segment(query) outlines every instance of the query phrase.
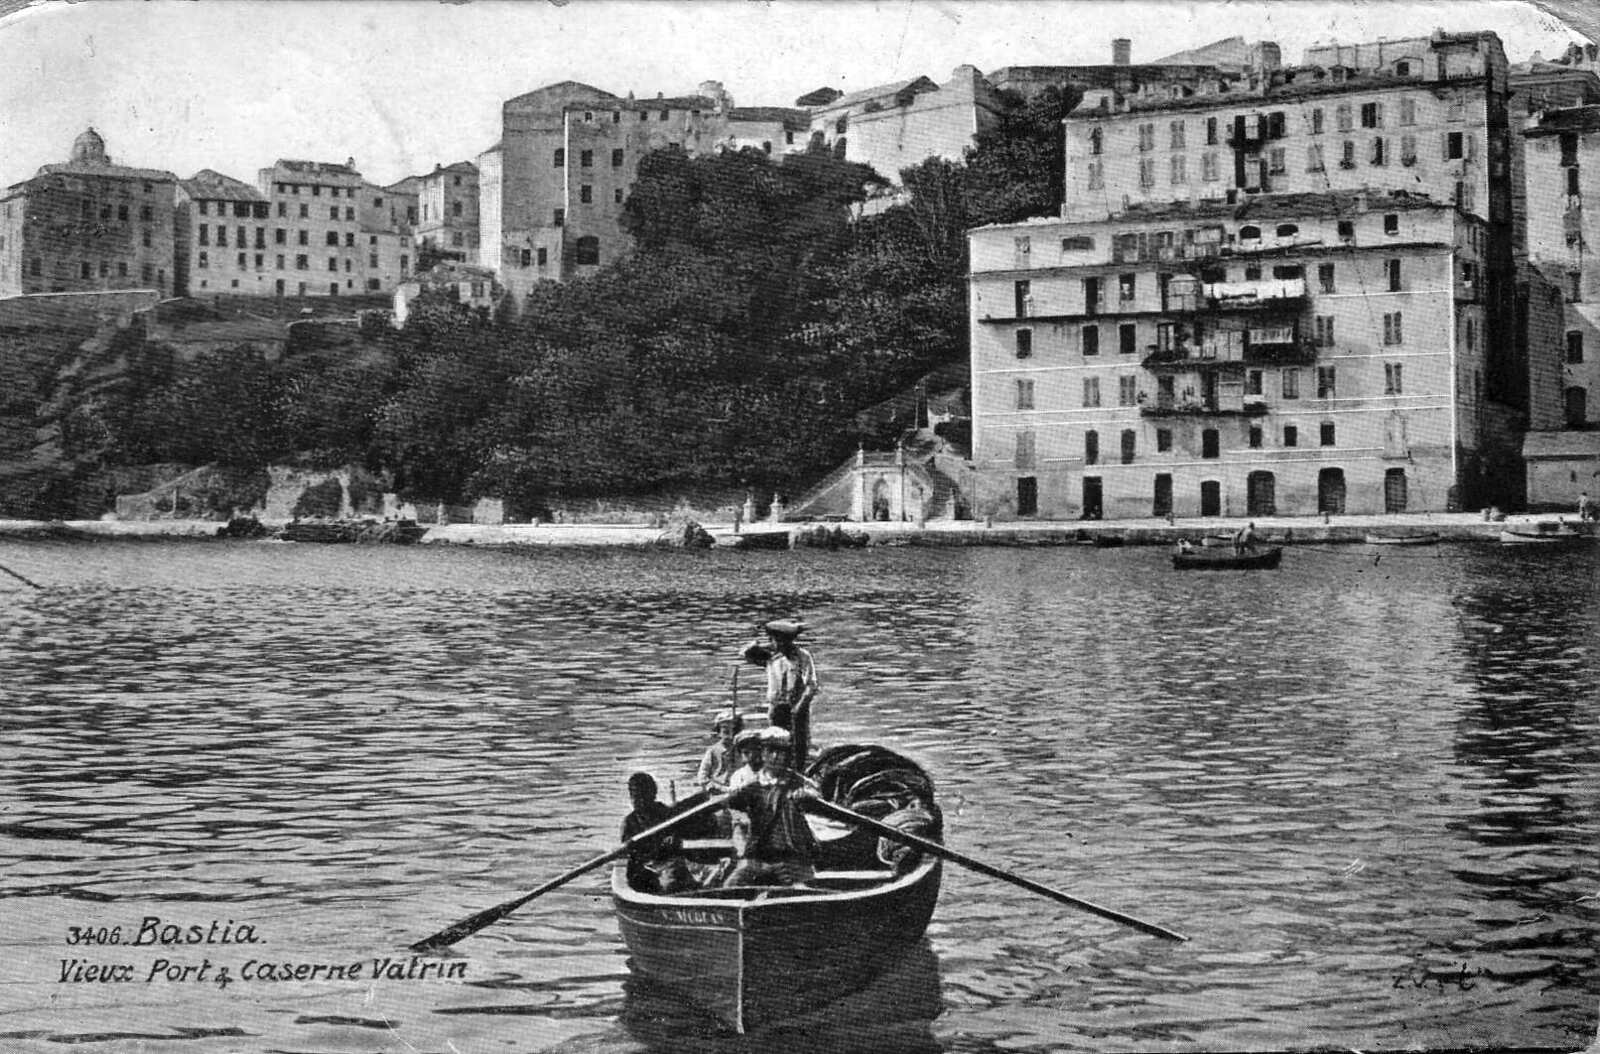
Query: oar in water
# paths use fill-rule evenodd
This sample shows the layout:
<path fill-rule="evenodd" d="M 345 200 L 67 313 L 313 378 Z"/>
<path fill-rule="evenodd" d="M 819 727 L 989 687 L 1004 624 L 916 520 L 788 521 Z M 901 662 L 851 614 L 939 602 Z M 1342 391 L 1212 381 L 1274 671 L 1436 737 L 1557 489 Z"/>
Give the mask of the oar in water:
<path fill-rule="evenodd" d="M 37 590 L 42 590 L 43 587 L 18 573 L 0 564 L 0 570 L 12 577 Z"/>
<path fill-rule="evenodd" d="M 866 828 L 907 845 L 1070 906 L 1169 940 L 1186 941 L 1187 937 L 1174 931 L 1067 894 L 964 855 L 941 844 L 904 831 L 820 798 L 806 802 L 808 808 L 815 808 L 842 821 Z"/>
<path fill-rule="evenodd" d="M 639 845 L 670 831 L 689 820 L 721 808 L 725 801 L 725 795 L 712 798 L 626 840 L 614 849 L 590 860 L 517 898 L 480 912 L 410 946 L 410 951 L 429 952 L 443 949 L 507 916 L 528 902 L 612 861 L 626 855 Z"/>

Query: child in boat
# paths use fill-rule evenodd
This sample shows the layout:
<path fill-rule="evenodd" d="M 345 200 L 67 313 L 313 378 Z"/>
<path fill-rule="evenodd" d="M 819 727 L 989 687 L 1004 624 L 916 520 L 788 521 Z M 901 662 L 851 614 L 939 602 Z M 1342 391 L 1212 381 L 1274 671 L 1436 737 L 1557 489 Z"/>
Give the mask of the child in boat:
<path fill-rule="evenodd" d="M 792 766 L 793 741 L 787 730 L 770 727 L 761 733 L 763 779 L 742 786 L 730 796 L 729 807 L 750 815 L 750 833 L 738 861 L 724 883 L 728 886 L 798 884 L 808 881 L 815 871 L 816 841 L 798 803 L 813 793 Z"/>
<path fill-rule="evenodd" d="M 700 763 L 696 779 L 701 788 L 709 794 L 722 793 L 730 789 L 730 780 L 741 762 L 734 741 L 742 729 L 742 719 L 733 709 L 726 709 L 717 713 L 713 720 L 713 729 L 718 738 L 707 750 Z"/>
<path fill-rule="evenodd" d="M 647 772 L 635 772 L 628 778 L 628 789 L 633 809 L 623 821 L 621 835 L 623 841 L 664 822 L 672 816 L 671 809 L 657 798 L 657 783 Z M 675 842 L 669 834 L 634 847 L 628 855 L 626 874 L 631 887 L 644 892 L 661 892 L 662 883 L 655 866 L 670 857 L 675 847 Z"/>

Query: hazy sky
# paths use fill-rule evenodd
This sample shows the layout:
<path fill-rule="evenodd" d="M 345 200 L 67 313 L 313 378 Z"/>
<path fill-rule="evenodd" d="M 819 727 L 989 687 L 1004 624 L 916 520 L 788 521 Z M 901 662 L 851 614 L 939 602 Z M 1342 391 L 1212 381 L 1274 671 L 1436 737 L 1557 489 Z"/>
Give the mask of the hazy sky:
<path fill-rule="evenodd" d="M 1112 37 L 1130 36 L 1136 63 L 1230 35 L 1279 41 L 1289 62 L 1310 42 L 1424 34 L 1435 28 L 1495 30 L 1515 62 L 1540 49 L 1551 56 L 1579 36 L 1524 3 L 1474 0 L 1445 3 L 1345 2 L 1198 3 L 975 0 L 592 0 L 448 3 L 419 0 L 97 0 L 91 3 L 45 2 L 0 19 L 0 188 L 31 176 L 41 164 L 65 159 L 76 134 L 93 124 L 118 163 L 172 170 L 182 178 L 209 167 L 248 181 L 278 156 L 340 162 L 353 155 L 366 178 L 382 184 L 477 154 L 498 140 L 499 106 L 506 98 L 568 78 L 623 95 L 688 94 L 703 80 L 721 80 L 739 105 L 792 105 L 796 97 L 824 84 L 848 91 L 926 74 L 941 82 L 962 62 L 989 71 L 1006 65 L 1108 62 Z"/>

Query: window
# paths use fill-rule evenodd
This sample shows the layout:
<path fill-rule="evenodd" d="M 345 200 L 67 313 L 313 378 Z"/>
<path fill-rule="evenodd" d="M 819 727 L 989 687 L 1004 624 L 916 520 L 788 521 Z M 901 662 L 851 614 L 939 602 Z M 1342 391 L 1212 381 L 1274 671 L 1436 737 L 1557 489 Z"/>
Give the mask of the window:
<path fill-rule="evenodd" d="M 1402 135 L 1401 140 L 1401 164 L 1407 166 L 1413 165 L 1417 162 L 1416 139 L 1414 135 Z"/>
<path fill-rule="evenodd" d="M 1475 341 L 1476 331 L 1475 320 L 1469 316 L 1464 319 L 1465 327 L 1465 345 L 1467 350 L 1471 351 L 1475 350 Z"/>
<path fill-rule="evenodd" d="M 1407 126 L 1416 124 L 1416 108 L 1414 99 L 1408 97 L 1400 100 L 1399 107 L 1399 124 Z"/>
<path fill-rule="evenodd" d="M 1021 430 L 1016 435 L 1016 442 L 1014 456 L 1014 464 L 1016 468 L 1025 470 L 1034 468 L 1036 461 L 1036 440 L 1035 433 L 1031 430 Z"/>
<path fill-rule="evenodd" d="M 1316 135 L 1322 134 L 1325 130 L 1324 111 L 1320 108 L 1316 108 L 1311 111 L 1311 134 Z"/>
<path fill-rule="evenodd" d="M 1239 241 L 1250 241 L 1259 240 L 1261 236 L 1260 228 L 1254 225 L 1245 225 L 1240 228 L 1238 234 Z"/>
<path fill-rule="evenodd" d="M 1325 170 L 1323 147 L 1320 143 L 1309 145 L 1307 152 L 1307 172 L 1320 172 Z"/>
<path fill-rule="evenodd" d="M 1286 172 L 1286 148 L 1277 147 L 1268 150 L 1268 172 L 1274 174 L 1281 174 Z"/>
<path fill-rule="evenodd" d="M 303 254 L 296 254 L 296 270 L 309 270 L 309 259 L 307 255 Z"/>
<path fill-rule="evenodd" d="M 1354 242 L 1354 225 L 1353 221 L 1347 220 L 1339 220 L 1337 223 L 1337 236 L 1342 242 L 1349 243 Z"/>
<path fill-rule="evenodd" d="M 205 216 L 209 214 L 209 201 L 202 199 L 197 202 L 199 215 Z M 85 200 L 84 207 L 86 214 L 89 204 Z"/>
<path fill-rule="evenodd" d="M 209 259 L 208 252 L 204 251 L 200 251 L 197 255 L 197 268 L 206 269 L 209 267 Z"/>
<path fill-rule="evenodd" d="M 1032 329 L 1018 329 L 1015 335 L 1015 354 L 1017 359 L 1025 359 L 1030 358 L 1033 352 Z"/>
<path fill-rule="evenodd" d="M 328 257 L 328 271 L 338 272 L 339 267 L 338 257 Z"/>
<path fill-rule="evenodd" d="M 1098 162 L 1091 162 L 1088 166 L 1088 189 L 1102 189 L 1104 185 L 1103 174 L 1103 165 Z"/>
<path fill-rule="evenodd" d="M 1353 169 L 1355 166 L 1355 143 L 1351 140 L 1343 140 L 1341 146 L 1341 154 L 1340 167 L 1346 169 Z"/>
<path fill-rule="evenodd" d="M 1314 333 L 1313 342 L 1316 347 L 1331 347 L 1335 341 L 1335 332 L 1334 328 L 1335 318 L 1331 316 L 1315 316 L 1314 321 Z"/>
<path fill-rule="evenodd" d="M 345 217 L 346 221 L 355 221 L 355 210 L 353 206 L 347 206 L 345 209 Z M 459 215 L 459 202 L 457 205 L 457 212 Z"/>
<path fill-rule="evenodd" d="M 1142 152 L 1147 152 L 1154 149 L 1154 123 L 1143 123 L 1138 126 L 1138 149 Z"/>
<path fill-rule="evenodd" d="M 1320 445 L 1324 447 L 1330 447 L 1335 445 L 1335 425 L 1331 422 L 1321 422 L 1319 432 Z"/>
<path fill-rule="evenodd" d="M 658 122 L 666 122 L 669 118 L 670 110 L 661 110 L 658 114 Z"/>
<path fill-rule="evenodd" d="M 1342 132 L 1351 130 L 1353 126 L 1351 107 L 1347 104 L 1341 104 L 1336 107 L 1335 113 L 1337 130 Z"/>
<path fill-rule="evenodd" d="M 613 199 L 615 204 L 623 204 L 624 200 L 624 190 L 620 187 L 616 187 L 613 192 Z"/>
<path fill-rule="evenodd" d="M 1385 386 L 1384 395 L 1398 395 L 1403 394 L 1403 363 L 1385 363 Z"/>
<path fill-rule="evenodd" d="M 1260 279 L 1262 275 L 1262 270 L 1260 264 L 1253 264 L 1245 267 L 1244 272 L 1244 277 L 1246 281 L 1255 281 Z"/>
<path fill-rule="evenodd" d="M 580 168 L 593 168 L 593 150 L 582 150 L 580 153 Z"/>
<path fill-rule="evenodd" d="M 1013 238 L 1014 246 L 1014 252 L 1018 255 L 1027 255 L 1031 253 L 1031 237 L 1027 236 L 1022 236 Z"/>
<path fill-rule="evenodd" d="M 1299 399 L 1299 370 L 1291 368 L 1282 371 L 1282 397 L 1286 400 Z"/>
<path fill-rule="evenodd" d="M 197 244 L 201 246 L 205 246 L 209 245 L 209 225 L 202 224 L 197 227 Z"/>
<path fill-rule="evenodd" d="M 1318 266 L 1318 276 L 1321 292 L 1326 293 L 1332 293 L 1336 292 L 1335 273 L 1335 265 L 1331 263 L 1323 263 Z"/>
<path fill-rule="evenodd" d="M 219 247 L 226 247 L 228 243 L 227 240 L 227 228 L 219 224 L 216 228 L 215 244 Z"/>
<path fill-rule="evenodd" d="M 377 252 L 371 252 L 369 255 L 369 269 L 376 270 L 379 266 L 379 258 Z"/>
<path fill-rule="evenodd" d="M 151 247 L 152 243 L 152 236 L 150 231 L 147 229 L 142 232 L 141 239 L 141 243 L 143 247 Z M 0 239 L 0 248 L 3 248 L 3 239 Z"/>
<path fill-rule="evenodd" d="M 1162 428 L 1156 430 L 1156 446 L 1158 452 L 1170 452 L 1172 448 L 1172 433 L 1170 429 Z"/>
<path fill-rule="evenodd" d="M 1103 153 L 1104 135 L 1104 130 L 1097 126 L 1090 129 L 1088 136 L 1089 147 L 1091 155 L 1098 156 Z"/>
<path fill-rule="evenodd" d="M 624 150 L 620 148 L 612 149 L 611 156 L 611 165 L 614 169 L 623 167 L 624 159 Z"/>
<path fill-rule="evenodd" d="M 1175 185 L 1187 183 L 1186 156 L 1176 155 L 1169 158 L 1170 182 Z"/>
<path fill-rule="evenodd" d="M 593 190 L 592 185 L 586 184 L 580 185 L 580 203 L 590 204 L 593 200 Z"/>
<path fill-rule="evenodd" d="M 1214 117 L 1206 118 L 1206 135 L 1205 139 L 1206 145 L 1218 145 L 1218 120 Z"/>
<path fill-rule="evenodd" d="M 1565 177 L 1565 194 L 1570 197 L 1581 196 L 1580 169 L 1576 167 L 1564 169 Z"/>
<path fill-rule="evenodd" d="M 1568 271 L 1567 276 L 1567 302 L 1582 302 L 1581 271 Z"/>
<path fill-rule="evenodd" d="M 102 259 L 99 263 L 99 273 L 100 277 L 108 277 L 110 269 L 110 262 Z M 88 264 L 84 264 L 85 270 L 84 277 L 90 277 L 88 270 Z"/>
<path fill-rule="evenodd" d="M 1030 379 L 1017 379 L 1016 384 L 1016 410 L 1034 410 L 1034 381 Z"/>
<path fill-rule="evenodd" d="M 309 207 L 307 203 L 302 202 L 299 205 L 298 217 L 304 219 L 309 219 Z"/>
<path fill-rule="evenodd" d="M 1384 214 L 1383 221 L 1384 233 L 1387 235 L 1397 235 L 1399 232 L 1398 214 Z"/>
<path fill-rule="evenodd" d="M 286 259 L 285 254 L 277 254 L 275 262 L 276 264 L 276 269 L 281 270 L 285 269 Z"/>
<path fill-rule="evenodd" d="M 1081 337 L 1081 352 L 1083 356 L 1094 356 L 1099 354 L 1099 327 L 1095 325 L 1088 325 L 1083 327 Z"/>
<path fill-rule="evenodd" d="M 1392 292 L 1402 290 L 1401 269 L 1401 261 L 1397 259 L 1390 259 L 1385 262 L 1385 269 L 1388 286 L 1388 290 Z"/>
<path fill-rule="evenodd" d="M 344 243 L 346 247 L 354 247 L 355 243 L 355 236 L 354 232 L 346 232 Z"/>
<path fill-rule="evenodd" d="M 556 227 L 564 227 L 565 211 L 563 208 L 555 208 L 552 213 L 552 225 Z"/>
<path fill-rule="evenodd" d="M 1140 181 L 1140 185 L 1144 187 L 1151 187 L 1155 185 L 1155 162 L 1151 159 L 1141 159 L 1139 163 Z"/>
<path fill-rule="evenodd" d="M 595 236 L 585 236 L 578 239 L 575 246 L 574 259 L 576 264 L 589 266 L 598 265 L 600 261 L 599 252 L 599 239 Z"/>
<path fill-rule="evenodd" d="M 565 168 L 565 150 L 562 148 L 557 148 L 553 151 L 552 162 L 554 168 Z"/>
<path fill-rule="evenodd" d="M 1086 465 L 1094 465 L 1098 463 L 1098 431 L 1089 430 L 1084 433 L 1084 461 Z"/>
<path fill-rule="evenodd" d="M 1296 426 L 1292 425 L 1285 425 L 1283 428 L 1283 438 L 1282 445 L 1286 448 L 1293 448 L 1297 446 L 1298 438 L 1298 430 Z"/>
<path fill-rule="evenodd" d="M 1092 251 L 1095 245 L 1093 236 L 1070 236 L 1062 239 L 1061 247 L 1063 252 L 1076 251 Z"/>
<path fill-rule="evenodd" d="M 1119 390 L 1118 405 L 1123 406 L 1136 406 L 1138 394 L 1138 377 L 1129 375 L 1119 377 Z"/>
<path fill-rule="evenodd" d="M 1362 104 L 1360 110 L 1360 120 L 1362 128 L 1375 128 L 1382 127 L 1382 111 L 1381 104 L 1375 102 Z"/>
<path fill-rule="evenodd" d="M 547 266 L 548 258 L 548 252 L 546 247 L 539 247 L 536 252 L 536 265 L 542 267 Z"/>
<path fill-rule="evenodd" d="M 1248 429 L 1248 446 L 1253 449 L 1258 449 L 1262 447 L 1263 443 L 1263 432 L 1261 427 L 1252 425 Z"/>
<path fill-rule="evenodd" d="M 1371 142 L 1370 159 L 1370 163 L 1375 166 L 1381 166 L 1386 164 L 1386 144 L 1384 138 L 1374 138 Z"/>
<path fill-rule="evenodd" d="M 1124 323 L 1119 326 L 1119 354 L 1134 354 L 1137 350 L 1137 325 L 1133 323 Z"/>
<path fill-rule="evenodd" d="M 1119 274 L 1119 301 L 1126 303 L 1134 300 L 1136 296 L 1136 274 Z"/>
<path fill-rule="evenodd" d="M 1450 132 L 1445 134 L 1444 154 L 1445 159 L 1450 160 L 1461 159 L 1464 155 L 1464 133 L 1458 132 Z"/>
<path fill-rule="evenodd" d="M 1332 366 L 1318 366 L 1316 370 L 1317 399 L 1331 399 L 1336 397 L 1336 368 Z"/>
<path fill-rule="evenodd" d="M 1583 334 L 1579 331 L 1571 331 L 1566 334 L 1566 362 L 1573 364 L 1584 362 Z"/>
<path fill-rule="evenodd" d="M 339 243 L 339 235 L 337 231 L 328 231 L 326 234 L 326 243 L 328 246 L 337 247 Z"/>
<path fill-rule="evenodd" d="M 1259 396 L 1263 395 L 1263 385 L 1264 371 L 1257 369 L 1253 369 L 1246 372 L 1244 392 L 1246 395 Z"/>
<path fill-rule="evenodd" d="M 1218 457 L 1220 452 L 1219 434 L 1216 429 L 1203 429 L 1202 434 L 1202 458 L 1209 459 L 1214 459 Z"/>
<path fill-rule="evenodd" d="M 309 245 L 309 231 L 302 229 L 297 232 L 298 245 Z"/>
<path fill-rule="evenodd" d="M 1386 313 L 1383 317 L 1384 334 L 1382 342 L 1386 345 L 1397 345 L 1403 343 L 1402 315 L 1399 311 L 1392 313 Z"/>
<path fill-rule="evenodd" d="M 1136 434 L 1134 430 L 1126 429 L 1121 432 L 1121 463 L 1130 464 L 1134 462 L 1136 451 Z"/>
<path fill-rule="evenodd" d="M 1099 378 L 1085 378 L 1083 382 L 1083 407 L 1096 408 L 1101 406 Z"/>
<path fill-rule="evenodd" d="M 1207 181 L 1217 181 L 1220 177 L 1218 159 L 1218 155 L 1214 153 L 1207 153 L 1202 156 L 1202 180 Z"/>

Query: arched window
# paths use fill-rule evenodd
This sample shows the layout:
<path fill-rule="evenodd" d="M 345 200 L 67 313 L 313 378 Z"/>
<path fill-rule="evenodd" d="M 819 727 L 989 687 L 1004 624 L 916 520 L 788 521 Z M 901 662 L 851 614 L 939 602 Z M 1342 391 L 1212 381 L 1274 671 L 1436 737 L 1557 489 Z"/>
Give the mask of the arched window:
<path fill-rule="evenodd" d="M 1279 224 L 1276 230 L 1277 237 L 1292 237 L 1298 234 L 1298 225 L 1291 223 Z"/>
<path fill-rule="evenodd" d="M 1238 239 L 1242 241 L 1249 240 L 1259 240 L 1261 236 L 1261 232 L 1259 227 L 1252 225 L 1247 225 L 1240 228 L 1238 234 Z"/>
<path fill-rule="evenodd" d="M 575 264 L 580 265 L 599 265 L 599 239 L 595 236 L 585 236 L 578 239 L 575 246 Z"/>

